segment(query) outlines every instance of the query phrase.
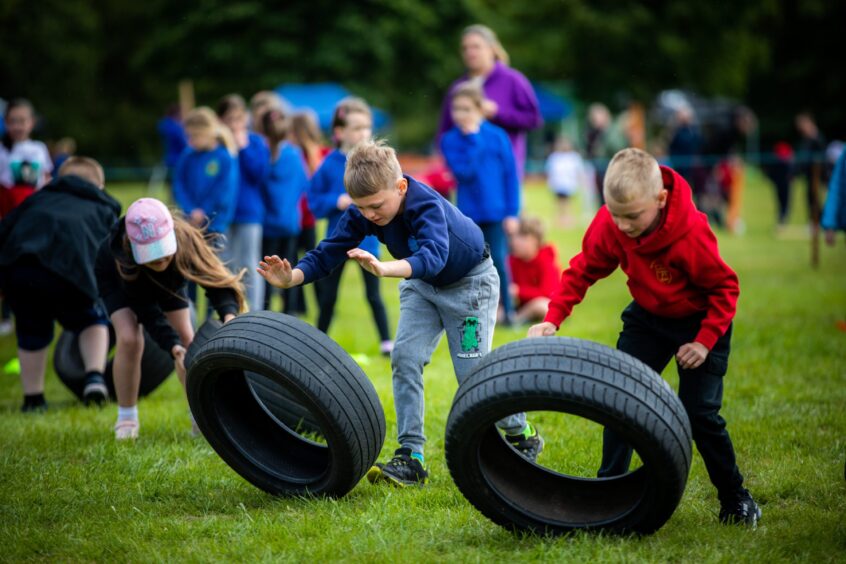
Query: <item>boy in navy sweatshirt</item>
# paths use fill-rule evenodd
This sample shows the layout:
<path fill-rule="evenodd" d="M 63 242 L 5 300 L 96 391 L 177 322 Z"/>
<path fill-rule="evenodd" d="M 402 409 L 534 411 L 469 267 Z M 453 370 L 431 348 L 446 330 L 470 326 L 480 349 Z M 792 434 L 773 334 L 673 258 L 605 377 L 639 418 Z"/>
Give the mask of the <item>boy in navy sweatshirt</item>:
<path fill-rule="evenodd" d="M 373 275 L 405 278 L 400 284 L 400 316 L 395 347 L 392 354 L 393 386 L 400 448 L 388 463 L 375 465 L 367 474 L 372 483 L 383 482 L 399 485 L 421 485 L 427 480 L 423 451 L 425 440 L 423 432 L 423 366 L 427 364 L 442 335 L 446 331 L 454 369 L 459 382 L 468 377 L 478 362 L 491 348 L 499 293 L 499 280 L 478 227 L 432 189 L 403 174 L 393 149 L 377 142 L 365 141 L 350 152 L 343 181 L 354 204 L 345 211 L 332 235 L 325 239 L 293 268 L 288 261 L 267 256 L 257 271 L 272 285 L 285 288 L 311 282 L 326 276 L 346 259 L 352 258 Z M 511 445 L 529 459 L 535 460 L 544 445 L 542 439 L 526 420 L 524 413 L 518 413 L 497 422 Z M 357 246 L 368 235 L 375 235 L 398 260 L 383 262 Z"/>

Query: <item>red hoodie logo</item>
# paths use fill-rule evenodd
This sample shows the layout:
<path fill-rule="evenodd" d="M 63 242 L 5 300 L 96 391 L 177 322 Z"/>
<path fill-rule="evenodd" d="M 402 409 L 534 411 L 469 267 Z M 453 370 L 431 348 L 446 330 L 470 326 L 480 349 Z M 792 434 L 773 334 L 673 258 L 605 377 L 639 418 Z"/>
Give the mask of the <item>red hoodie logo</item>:
<path fill-rule="evenodd" d="M 653 270 L 656 276 L 657 280 L 663 284 L 670 284 L 672 281 L 672 276 L 669 270 L 663 265 L 654 259 L 650 264 L 650 269 Z"/>

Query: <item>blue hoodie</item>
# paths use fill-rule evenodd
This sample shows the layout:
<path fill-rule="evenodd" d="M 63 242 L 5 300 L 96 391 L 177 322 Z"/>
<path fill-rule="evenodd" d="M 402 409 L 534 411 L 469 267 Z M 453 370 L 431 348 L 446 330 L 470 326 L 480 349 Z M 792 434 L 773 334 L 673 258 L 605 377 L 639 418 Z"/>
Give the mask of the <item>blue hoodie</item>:
<path fill-rule="evenodd" d="M 477 223 L 498 222 L 508 217 L 516 217 L 520 210 L 520 190 L 515 161 L 510 142 L 504 130 L 484 120 L 478 132 L 470 135 L 463 134 L 458 127 L 453 127 L 442 136 L 440 144 L 442 153 L 457 182 L 457 207 L 466 215 Z"/>
<path fill-rule="evenodd" d="M 209 232 L 225 233 L 233 219 L 238 189 L 239 172 L 236 159 L 223 145 L 210 151 L 198 151 L 190 147 L 186 148 L 177 162 L 172 183 L 173 196 L 176 202 L 185 214 L 189 215 L 194 209 L 202 209 L 210 219 Z"/>
<path fill-rule="evenodd" d="M 317 219 L 327 219 L 326 237 L 331 236 L 344 212 L 337 208 L 337 200 L 341 195 L 346 193 L 343 180 L 346 162 L 346 155 L 337 149 L 327 155 L 323 162 L 315 172 L 311 180 L 307 195 L 308 205 Z M 363 241 L 360 247 L 377 257 L 379 256 L 379 241 L 371 236 Z"/>
<path fill-rule="evenodd" d="M 846 150 L 844 150 L 837 161 L 830 180 L 828 193 L 821 219 L 821 225 L 823 229 L 832 230 L 842 230 L 846 231 Z"/>
<path fill-rule="evenodd" d="M 404 176 L 409 182 L 402 211 L 387 225 L 380 226 L 368 220 L 353 205 L 343 213 L 334 232 L 300 260 L 296 267 L 304 272 L 304 284 L 324 277 L 347 259 L 346 251 L 356 247 L 367 236 L 374 236 L 386 246 L 394 258 L 407 260 L 413 269 L 410 278 L 419 279 L 438 287 L 457 282 L 482 261 L 485 254 L 485 244 L 481 229 L 449 202 L 431 188 L 418 182 L 409 176 Z"/>
<path fill-rule="evenodd" d="M 301 214 L 299 202 L 309 185 L 302 155 L 298 148 L 289 143 L 285 142 L 279 145 L 279 154 L 275 161 L 271 162 L 269 173 L 266 178 L 264 190 L 265 198 L 265 215 L 263 227 L 263 233 L 265 237 L 290 237 L 298 235 L 301 230 Z"/>
<path fill-rule="evenodd" d="M 265 211 L 263 191 L 265 178 L 268 172 L 270 164 L 270 158 L 269 149 L 264 139 L 253 131 L 248 133 L 248 145 L 239 151 L 238 157 L 240 174 L 240 178 L 236 208 L 233 223 L 240 224 L 259 224 L 263 223 Z"/>

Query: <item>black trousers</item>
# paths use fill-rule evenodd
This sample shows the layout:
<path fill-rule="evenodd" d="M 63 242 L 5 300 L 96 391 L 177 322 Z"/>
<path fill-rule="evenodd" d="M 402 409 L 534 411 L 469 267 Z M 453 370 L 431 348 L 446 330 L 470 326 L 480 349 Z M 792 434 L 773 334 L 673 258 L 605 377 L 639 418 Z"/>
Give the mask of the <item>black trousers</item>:
<path fill-rule="evenodd" d="M 327 332 L 332 320 L 342 274 L 345 265 L 353 261 L 345 261 L 328 276 L 316 282 L 320 285 L 319 298 L 320 311 L 318 319 L 317 328 L 323 332 Z M 381 341 L 392 340 L 388 325 L 386 310 L 380 294 L 380 283 L 379 278 L 368 272 L 356 264 L 357 268 L 361 270 L 364 280 L 366 292 L 366 297 L 371 309 Z"/>
<path fill-rule="evenodd" d="M 264 237 L 262 240 L 262 257 L 267 256 L 277 255 L 281 258 L 288 259 L 292 265 L 296 265 L 297 259 L 297 248 L 298 236 L 290 237 Z M 287 314 L 292 314 L 300 310 L 298 300 L 302 298 L 302 292 L 291 292 L 291 289 L 286 289 L 281 291 L 283 303 L 283 312 Z M 272 296 L 277 289 L 265 281 L 265 288 L 263 309 L 270 310 Z"/>
<path fill-rule="evenodd" d="M 726 421 L 718 414 L 722 404 L 723 378 L 727 371 L 732 327 L 717 342 L 702 365 L 692 370 L 679 368 L 679 387 L 678 394 L 690 420 L 694 442 L 702 457 L 709 475 L 721 499 L 730 497 L 742 487 L 743 479 L 737 466 L 733 446 L 726 427 Z M 622 313 L 623 326 L 616 348 L 639 359 L 660 374 L 682 345 L 693 341 L 700 328 L 702 315 L 673 319 L 657 316 L 647 311 L 633 301 Z M 633 450 L 615 433 L 606 428 L 603 434 L 602 463 L 598 473 L 598 477 L 608 477 L 627 473 Z"/>

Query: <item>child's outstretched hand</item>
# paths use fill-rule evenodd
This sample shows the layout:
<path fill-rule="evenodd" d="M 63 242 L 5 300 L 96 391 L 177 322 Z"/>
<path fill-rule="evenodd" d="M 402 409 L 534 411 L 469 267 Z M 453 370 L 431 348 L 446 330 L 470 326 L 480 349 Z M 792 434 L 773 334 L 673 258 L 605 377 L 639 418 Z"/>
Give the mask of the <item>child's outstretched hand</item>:
<path fill-rule="evenodd" d="M 260 261 L 259 266 L 256 270 L 270 285 L 280 288 L 286 289 L 296 285 L 293 279 L 293 272 L 290 262 L 286 259 L 281 259 L 276 255 L 271 256 L 265 256 L 263 261 Z"/>
<path fill-rule="evenodd" d="M 702 344 L 698 342 L 693 342 L 682 345 L 676 354 L 677 361 L 680 367 L 684 369 L 694 369 L 703 364 L 710 351 Z"/>
<path fill-rule="evenodd" d="M 349 258 L 355 260 L 365 270 L 378 277 L 383 277 L 385 274 L 383 263 L 372 254 L 360 248 L 356 248 L 348 251 L 347 254 Z"/>
<path fill-rule="evenodd" d="M 554 336 L 556 329 L 555 325 L 550 322 L 544 322 L 534 325 L 529 328 L 527 336 L 530 337 L 539 337 Z"/>

